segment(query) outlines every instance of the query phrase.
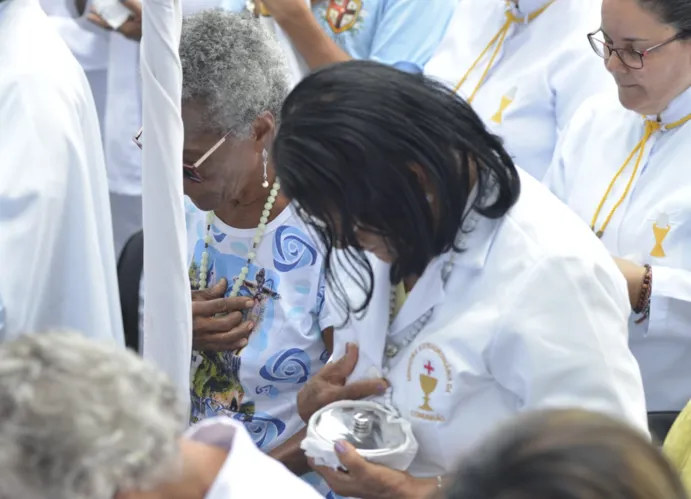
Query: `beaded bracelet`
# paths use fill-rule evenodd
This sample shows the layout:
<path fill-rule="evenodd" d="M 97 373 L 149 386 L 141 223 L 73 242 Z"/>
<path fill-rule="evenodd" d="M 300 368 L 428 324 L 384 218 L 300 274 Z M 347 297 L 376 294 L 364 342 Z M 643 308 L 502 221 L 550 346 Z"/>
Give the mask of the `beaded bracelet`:
<path fill-rule="evenodd" d="M 640 324 L 648 318 L 650 313 L 650 306 L 652 291 L 652 283 L 653 279 L 652 268 L 649 264 L 644 265 L 645 271 L 639 299 L 632 311 L 636 314 L 642 314 L 640 318 L 636 320 L 636 324 Z"/>

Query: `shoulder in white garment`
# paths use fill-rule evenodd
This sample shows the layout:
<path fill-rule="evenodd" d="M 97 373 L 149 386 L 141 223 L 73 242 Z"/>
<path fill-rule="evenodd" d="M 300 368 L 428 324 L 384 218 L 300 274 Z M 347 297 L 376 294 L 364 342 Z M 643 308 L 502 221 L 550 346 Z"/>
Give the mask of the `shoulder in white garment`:
<path fill-rule="evenodd" d="M 529 23 L 512 26 L 472 104 L 488 127 L 503 138 L 505 145 L 515 162 L 536 178 L 541 179 L 549 166 L 559 134 L 579 105 L 587 98 L 614 84 L 602 61 L 590 48 L 586 35 L 599 28 L 601 0 L 557 0 Z M 490 42 L 506 20 L 504 0 L 463 0 L 459 5 L 443 39 L 435 54 L 425 67 L 425 74 L 438 78 L 454 88 L 469 71 L 458 92 L 465 96 L 471 96 L 499 44 Z M 519 15 L 530 15 L 548 4 L 548 0 L 521 0 Z M 468 70 L 487 47 L 487 51 L 473 71 Z"/>
<path fill-rule="evenodd" d="M 74 329 L 92 337 L 123 340 L 104 162 L 96 110 L 86 78 L 82 70 L 35 0 L 6 0 L 0 13 L 0 121 L 3 125 L 0 143 L 3 159 L 0 165 L 0 258 L 3 266 L 0 288 L 6 307 L 5 339 L 27 332 L 58 328 Z"/>
<path fill-rule="evenodd" d="M 502 220 L 480 219 L 463 244 L 467 249 L 456 257 L 446 289 L 435 283 L 440 267 L 434 260 L 414 287 L 394 322 L 389 341 L 400 344 L 407 331 L 405 324 L 411 324 L 432 305 L 435 312 L 416 338 L 390 361 L 388 378 L 393 388 L 393 404 L 412 425 L 419 444 L 419 452 L 409 471 L 415 476 L 434 476 L 449 472 L 463 451 L 501 422 L 520 411 L 552 407 L 578 407 L 608 413 L 647 432 L 646 410 L 640 370 L 627 345 L 627 326 L 630 309 L 625 281 L 607 251 L 582 221 L 530 176 L 521 172 L 522 191 L 519 200 Z M 335 357 L 344 351 L 343 341 L 356 341 L 361 347 L 357 372 L 366 377 L 369 366 L 380 369 L 389 303 L 388 273 L 374 264 L 375 290 L 370 308 L 362 319 L 352 318 L 347 330 L 335 333 Z"/>
<path fill-rule="evenodd" d="M 691 171 L 688 167 L 688 159 L 691 155 L 691 124 L 682 122 L 691 112 L 691 90 L 686 90 L 672 101 L 661 115 L 659 121 L 670 128 L 657 131 L 646 142 L 642 153 L 636 152 L 644 136 L 644 117 L 622 108 L 616 95 L 595 98 L 585 103 L 564 132 L 545 181 L 549 188 L 588 224 L 603 232 L 601 241 L 610 254 L 640 264 L 652 265 L 654 280 L 649 320 L 629 325 L 630 346 L 640 364 L 646 389 L 649 411 L 680 410 L 690 398 L 691 388 L 686 381 L 691 375 L 691 364 L 685 361 L 691 354 L 691 340 L 688 333 L 691 316 L 691 254 L 688 250 L 691 231 L 691 197 L 689 193 Z M 655 115 L 646 119 L 658 120 Z"/>
<path fill-rule="evenodd" d="M 241 423 L 223 417 L 206 420 L 187 431 L 186 438 L 203 443 L 229 449 L 227 460 L 221 469 L 214 484 L 207 495 L 207 499 L 237 499 L 283 497 L 301 499 L 318 499 L 323 498 L 311 486 L 293 474 L 279 462 L 271 458 L 259 450 L 252 441 Z"/>

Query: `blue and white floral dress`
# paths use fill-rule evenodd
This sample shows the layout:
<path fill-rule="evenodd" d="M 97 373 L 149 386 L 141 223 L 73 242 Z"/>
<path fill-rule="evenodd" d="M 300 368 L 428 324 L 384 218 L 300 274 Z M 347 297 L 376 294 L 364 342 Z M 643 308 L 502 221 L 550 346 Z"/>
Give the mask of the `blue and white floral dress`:
<path fill-rule="evenodd" d="M 192 423 L 214 416 L 228 416 L 244 423 L 257 446 L 267 452 L 284 442 L 304 426 L 297 413 L 296 398 L 298 392 L 307 380 L 326 364 L 328 356 L 322 337 L 322 331 L 332 325 L 324 306 L 324 287 L 323 259 L 310 232 L 290 207 L 268 224 L 240 295 L 255 298 L 255 308 L 247 312 L 256 324 L 248 345 L 238 356 L 231 352 L 213 353 L 193 352 L 191 376 Z M 212 241 L 209 246 L 208 287 L 212 286 L 222 278 L 226 278 L 231 286 L 244 264 L 256 233 L 256 229 L 235 229 L 216 219 L 211 226 Z M 206 232 L 206 213 L 187 203 L 187 221 L 190 262 L 190 278 L 193 288 L 198 287 L 200 266 Z"/>

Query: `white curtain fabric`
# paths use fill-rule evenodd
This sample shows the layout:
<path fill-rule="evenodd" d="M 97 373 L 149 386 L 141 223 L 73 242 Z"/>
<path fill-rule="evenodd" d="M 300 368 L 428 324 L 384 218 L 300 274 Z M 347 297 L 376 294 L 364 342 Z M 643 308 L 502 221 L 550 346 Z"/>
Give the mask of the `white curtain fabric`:
<path fill-rule="evenodd" d="M 167 373 L 176 385 L 182 402 L 188 406 L 190 402 L 189 381 L 192 341 L 191 295 L 186 259 L 186 236 L 182 176 L 183 127 L 181 117 L 182 70 L 178 52 L 182 20 L 180 0 L 143 0 L 143 36 L 141 44 L 141 66 L 143 110 L 143 124 L 146 136 L 143 152 L 143 203 L 145 298 L 143 342 L 143 355 Z"/>

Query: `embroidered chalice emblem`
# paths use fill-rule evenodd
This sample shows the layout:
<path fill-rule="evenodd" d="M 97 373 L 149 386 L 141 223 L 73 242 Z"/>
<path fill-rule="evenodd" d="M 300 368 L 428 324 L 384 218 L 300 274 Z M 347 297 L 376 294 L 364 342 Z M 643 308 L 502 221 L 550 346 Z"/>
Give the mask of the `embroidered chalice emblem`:
<path fill-rule="evenodd" d="M 419 378 L 421 387 L 424 394 L 424 399 L 423 404 L 418 408 L 421 410 L 432 412 L 433 410 L 429 404 L 430 396 L 435 390 L 437 386 L 438 380 L 430 375 L 435 370 L 430 361 L 428 361 L 423 367 L 427 372 L 427 374 L 420 374 Z"/>
<path fill-rule="evenodd" d="M 650 254 L 651 256 L 659 258 L 665 257 L 666 254 L 662 245 L 670 230 L 669 219 L 668 215 L 664 214 L 660 214 L 657 221 L 653 223 L 652 229 L 655 240 L 655 245 Z"/>

